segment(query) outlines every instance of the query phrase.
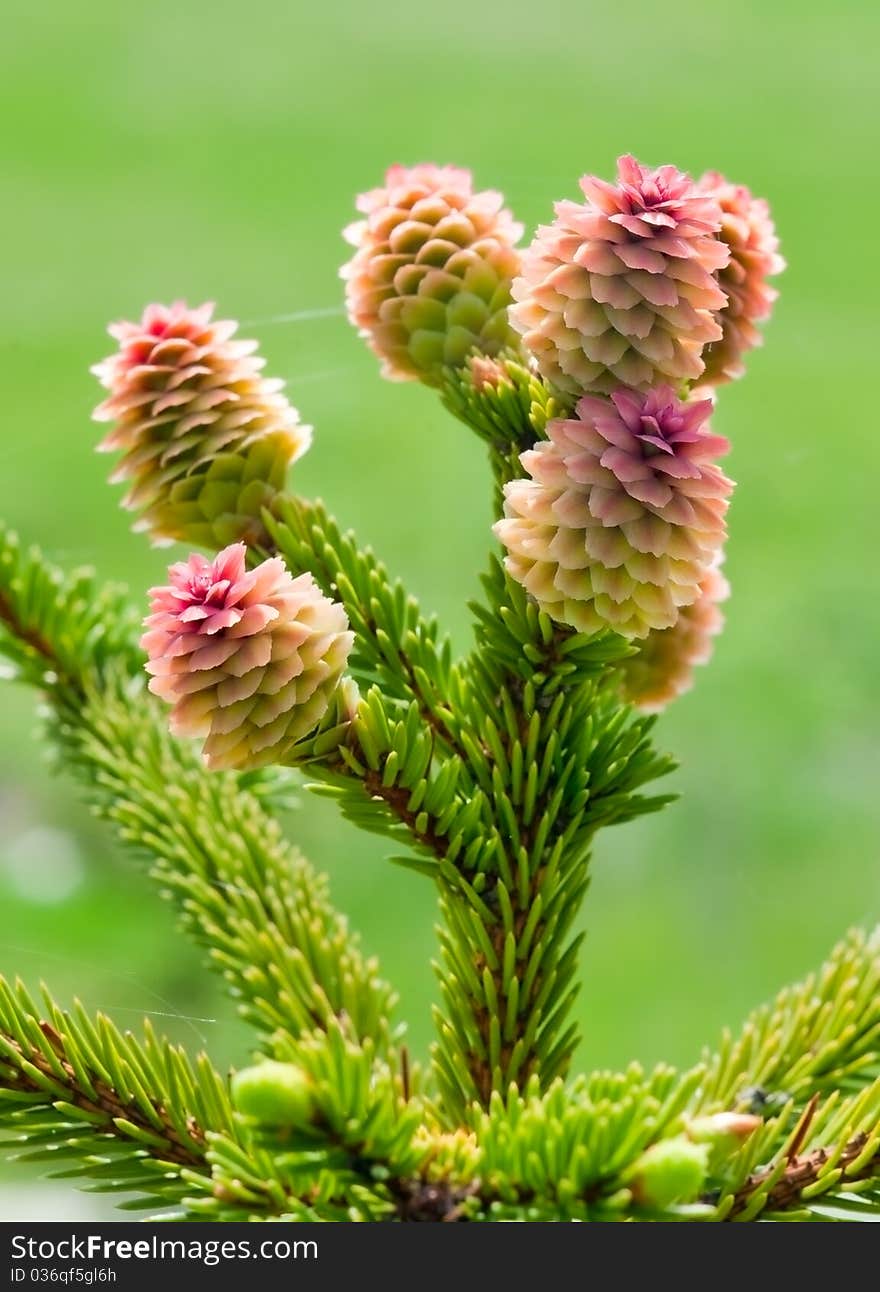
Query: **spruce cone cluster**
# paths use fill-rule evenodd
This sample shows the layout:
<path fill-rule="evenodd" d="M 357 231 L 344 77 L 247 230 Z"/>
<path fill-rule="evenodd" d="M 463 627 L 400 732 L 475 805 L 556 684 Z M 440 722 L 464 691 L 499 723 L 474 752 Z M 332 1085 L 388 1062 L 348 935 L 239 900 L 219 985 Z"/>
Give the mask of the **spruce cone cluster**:
<path fill-rule="evenodd" d="M 422 165 L 411 168 L 396 166 L 388 170 L 384 185 L 361 196 L 356 204 L 366 217 L 345 229 L 345 237 L 357 250 L 343 270 L 349 317 L 383 363 L 383 375 L 394 380 L 416 379 L 439 385 L 445 366 L 460 367 L 473 347 L 490 356 L 517 341 L 508 320 L 511 282 L 519 267 L 519 254 L 515 247 L 523 229 L 503 206 L 503 197 L 494 191 L 473 192 L 470 172 L 457 168 Z"/>
<path fill-rule="evenodd" d="M 151 589 L 151 610 L 141 644 L 149 656 L 150 690 L 173 705 L 170 728 L 177 735 L 204 738 L 204 758 L 211 768 L 250 768 L 283 761 L 292 745 L 313 730 L 327 710 L 344 671 L 353 639 L 343 607 L 323 596 L 309 573 L 293 579 L 279 558 L 271 558 L 248 572 L 244 543 L 228 546 L 213 561 L 197 554 L 169 568 L 169 585 Z"/>
<path fill-rule="evenodd" d="M 610 627 L 627 638 L 642 638 L 652 631 L 671 628 L 683 607 L 695 603 L 707 570 L 716 560 L 725 535 L 725 513 L 732 484 L 712 460 L 727 449 L 727 442 L 704 426 L 712 401 L 681 402 L 669 387 L 659 386 L 645 393 L 620 388 L 611 397 L 585 396 L 577 403 L 576 417 L 549 422 L 546 439 L 520 456 L 529 478 L 513 480 L 505 488 L 505 516 L 494 528 L 507 550 L 506 567 L 552 618 L 589 634 Z"/>
<path fill-rule="evenodd" d="M 283 486 L 289 465 L 309 447 L 311 433 L 282 393 L 283 381 L 262 376 L 265 360 L 255 354 L 257 342 L 235 338 L 236 323 L 212 319 L 213 305 L 190 309 L 181 301 L 169 306 L 149 305 L 140 321 L 115 323 L 108 331 L 119 343 L 119 350 L 92 369 L 110 395 L 95 411 L 95 419 L 116 423 L 99 447 L 102 452 L 121 451 L 123 456 L 110 479 L 129 483 L 123 506 L 141 514 L 135 528 L 147 531 L 156 544 L 183 541 L 215 549 L 238 539 L 259 543 L 264 535 L 260 512 Z"/>
<path fill-rule="evenodd" d="M 474 192 L 469 171 L 430 164 L 390 167 L 383 185 L 358 198 L 363 218 L 344 232 L 355 253 L 343 268 L 349 316 L 381 360 L 385 376 L 443 386 L 448 404 L 499 451 L 507 477 L 523 444 L 538 441 L 519 456 L 526 475 L 504 485 L 504 517 L 494 527 L 506 550 L 506 567 L 553 620 L 588 634 L 611 630 L 642 645 L 620 670 L 623 694 L 642 708 L 659 708 L 690 685 L 694 666 L 708 658 L 728 587 L 719 570 L 731 484 L 715 461 L 728 444 L 707 427 L 713 387 L 738 375 L 777 294 L 767 281 L 784 267 L 767 204 L 712 171 L 696 183 L 670 164 L 651 170 L 625 155 L 614 184 L 585 175 L 582 204 L 564 200 L 522 256 L 516 246 L 522 231 L 495 191 Z M 310 433 L 282 393 L 283 382 L 264 378 L 255 343 L 236 338 L 236 324 L 213 319 L 211 305 L 196 308 L 150 305 L 139 322 L 110 327 L 120 349 L 93 369 L 109 394 L 94 416 L 115 423 L 100 448 L 123 454 L 113 477 L 130 485 L 124 501 L 156 543 L 184 540 L 221 553 L 212 561 L 197 555 L 171 569 L 171 585 L 155 590 L 146 636 L 153 690 L 174 704 L 174 729 L 204 737 L 211 766 L 252 766 L 277 759 L 321 720 L 337 686 L 352 642 L 343 609 L 322 595 L 307 574 L 293 580 L 277 559 L 246 573 L 244 542 L 269 547 L 261 516 L 284 485 L 287 468 L 309 445 Z M 458 369 L 454 399 L 449 369 Z"/>
<path fill-rule="evenodd" d="M 688 686 L 694 665 L 707 657 L 722 620 L 718 606 L 727 586 L 717 569 L 731 484 L 712 460 L 727 446 L 704 427 L 711 402 L 694 400 L 696 387 L 706 391 L 743 373 L 743 355 L 761 341 L 755 324 L 768 316 L 776 293 L 767 280 L 784 267 L 767 204 L 713 171 L 696 183 L 670 165 L 651 171 L 627 155 L 619 160 L 617 184 L 586 175 L 581 181 L 586 203 L 558 202 L 555 222 L 539 229 L 513 285 L 512 320 L 550 389 L 579 397 L 575 417 L 552 421 L 546 439 L 520 458 L 529 478 L 506 485 L 504 518 L 495 528 L 507 550 L 506 566 L 554 619 L 589 633 L 605 628 L 645 641 L 638 656 L 626 666 L 624 684 L 631 698 L 647 707 L 659 707 Z"/>

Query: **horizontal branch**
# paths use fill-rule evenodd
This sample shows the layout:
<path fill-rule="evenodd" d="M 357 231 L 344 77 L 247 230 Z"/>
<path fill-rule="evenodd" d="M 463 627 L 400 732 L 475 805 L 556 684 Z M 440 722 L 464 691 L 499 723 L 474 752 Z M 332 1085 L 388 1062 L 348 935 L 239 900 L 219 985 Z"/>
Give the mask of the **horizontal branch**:
<path fill-rule="evenodd" d="M 58 1063 L 53 1065 L 41 1054 L 26 1051 L 13 1037 L 0 1031 L 0 1052 L 18 1071 L 15 1076 L 0 1081 L 0 1087 L 5 1094 L 34 1094 L 41 1105 L 57 1106 L 59 1099 L 46 1099 L 47 1094 L 60 1096 L 64 1092 L 70 1109 L 82 1113 L 92 1125 L 103 1125 L 115 1132 L 120 1122 L 127 1122 L 139 1143 L 150 1141 L 152 1154 L 163 1161 L 209 1173 L 205 1164 L 205 1133 L 194 1120 L 190 1120 L 185 1142 L 168 1118 L 164 1106 L 158 1102 L 152 1103 L 154 1117 L 149 1117 L 139 1108 L 124 1102 L 114 1088 L 97 1077 L 91 1082 L 88 1094 L 79 1086 L 76 1072 L 65 1056 L 63 1040 L 45 1021 L 39 1025 L 55 1047 Z"/>
<path fill-rule="evenodd" d="M 41 1011 L 20 984 L 13 988 L 0 979 L 0 1123 L 10 1155 L 25 1161 L 69 1162 L 68 1175 L 93 1177 L 107 1190 L 140 1192 L 143 1205 L 180 1203 L 198 1176 L 209 1182 L 208 1139 L 211 1134 L 237 1135 L 223 1080 L 202 1054 L 193 1065 L 181 1049 L 158 1039 L 147 1022 L 140 1041 L 127 1031 L 123 1036 L 103 1014 L 91 1018 L 78 1006 L 72 1014 L 62 1011 L 46 994 Z"/>
<path fill-rule="evenodd" d="M 396 998 L 328 899 L 327 882 L 284 837 L 279 826 L 234 774 L 206 772 L 193 746 L 169 736 L 164 715 L 146 693 L 104 685 L 60 731 L 60 739 L 98 812 L 114 824 L 122 840 L 150 858 L 154 877 L 179 907 L 184 924 L 209 951 L 211 964 L 222 974 L 244 1017 L 260 1029 L 271 1048 L 275 1034 L 299 1033 L 341 1020 L 352 1035 L 388 1041 L 388 1019 Z"/>
<path fill-rule="evenodd" d="M 767 1193 L 762 1210 L 766 1213 L 783 1212 L 803 1207 L 805 1194 L 821 1180 L 824 1168 L 832 1161 L 836 1174 L 834 1192 L 845 1192 L 847 1188 L 874 1179 L 880 1188 L 880 1146 L 866 1158 L 865 1151 L 870 1139 L 867 1133 L 859 1132 L 846 1142 L 842 1148 L 833 1152 L 821 1147 L 789 1160 L 780 1176 L 773 1167 L 766 1167 L 752 1174 L 735 1195 L 733 1205 L 726 1219 L 732 1220 L 745 1211 L 754 1195 L 772 1178 L 773 1182 Z"/>

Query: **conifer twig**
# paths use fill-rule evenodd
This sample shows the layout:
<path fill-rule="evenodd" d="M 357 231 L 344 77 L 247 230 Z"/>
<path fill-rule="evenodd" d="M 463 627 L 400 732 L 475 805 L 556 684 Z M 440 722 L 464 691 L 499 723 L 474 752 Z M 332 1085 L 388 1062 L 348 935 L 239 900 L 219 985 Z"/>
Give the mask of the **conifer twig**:
<path fill-rule="evenodd" d="M 733 1220 L 745 1210 L 753 1196 L 771 1178 L 773 1182 L 767 1194 L 763 1210 L 769 1213 L 784 1212 L 801 1206 L 805 1193 L 821 1179 L 823 1167 L 833 1160 L 834 1168 L 840 1173 L 834 1188 L 845 1193 L 848 1187 L 874 1179 L 880 1188 L 880 1148 L 865 1160 L 864 1151 L 869 1138 L 867 1132 L 859 1132 L 851 1137 L 842 1148 L 834 1152 L 822 1147 L 789 1158 L 782 1174 L 778 1175 L 773 1167 L 766 1167 L 752 1174 L 736 1193 L 733 1205 L 726 1219 Z"/>
<path fill-rule="evenodd" d="M 180 1202 L 196 1181 L 210 1179 L 209 1136 L 218 1133 L 239 1138 L 225 1084 L 203 1054 L 192 1064 L 182 1050 L 158 1039 L 147 1022 L 139 1040 L 130 1031 L 122 1035 L 105 1016 L 89 1017 L 79 1004 L 72 1012 L 62 1011 L 45 990 L 42 1011 L 19 983 L 13 987 L 0 978 L 0 1126 L 11 1155 L 24 1159 L 47 1157 L 72 1164 L 69 1174 L 96 1178 L 106 1188 L 143 1191 L 146 1206 L 157 1201 Z"/>

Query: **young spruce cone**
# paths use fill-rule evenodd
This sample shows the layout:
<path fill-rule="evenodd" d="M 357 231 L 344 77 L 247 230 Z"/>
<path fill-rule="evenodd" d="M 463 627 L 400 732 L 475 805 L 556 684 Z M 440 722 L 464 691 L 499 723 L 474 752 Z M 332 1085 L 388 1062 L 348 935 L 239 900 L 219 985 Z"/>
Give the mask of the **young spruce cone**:
<path fill-rule="evenodd" d="M 248 572 L 245 544 L 233 544 L 210 561 L 197 553 L 169 568 L 170 585 L 151 589 L 151 610 L 141 644 L 149 656 L 150 690 L 173 705 L 170 728 L 177 735 L 205 738 L 204 755 L 210 768 L 250 768 L 281 761 L 292 744 L 312 731 L 327 710 L 342 676 L 353 639 L 343 607 L 323 595 L 308 572 L 293 579 L 280 558 L 271 558 Z"/>
<path fill-rule="evenodd" d="M 360 196 L 357 205 L 366 217 L 345 229 L 345 237 L 357 250 L 343 269 L 349 318 L 383 362 L 383 375 L 393 380 L 416 379 L 439 385 L 444 366 L 460 367 L 473 347 L 489 356 L 518 343 L 507 319 L 511 282 L 519 267 L 519 253 L 514 247 L 523 230 L 504 207 L 502 195 L 492 191 L 473 192 L 468 170 L 424 164 L 413 168 L 394 166 L 386 174 L 385 185 Z"/>
<path fill-rule="evenodd" d="M 652 172 L 627 155 L 619 159 L 616 185 L 589 175 L 580 180 L 586 203 L 557 202 L 554 223 L 541 227 L 523 257 L 522 272 L 511 287 L 515 303 L 509 314 L 547 381 L 565 392 L 612 391 L 622 384 L 643 389 L 666 381 L 677 386 L 703 374 L 702 348 L 723 335 L 714 314 L 727 302 L 715 276 L 731 256 L 727 245 L 716 236 L 723 220 L 715 197 L 699 190 L 688 176 L 667 165 Z"/>
<path fill-rule="evenodd" d="M 671 628 L 681 608 L 696 601 L 705 572 L 714 562 L 725 535 L 724 519 L 732 484 L 712 460 L 727 449 L 727 442 L 704 427 L 712 401 L 680 402 L 669 387 L 658 387 L 646 394 L 621 388 L 610 397 L 585 395 L 576 405 L 576 417 L 550 421 L 546 439 L 520 456 L 529 477 L 505 485 L 505 516 L 494 528 L 507 550 L 506 567 L 552 618 L 589 634 L 608 627 L 628 638 L 643 638 L 653 630 Z"/>
<path fill-rule="evenodd" d="M 121 322 L 108 328 L 119 343 L 119 350 L 92 369 L 110 395 L 95 411 L 95 420 L 116 423 L 98 448 L 102 451 L 123 451 L 110 480 L 129 482 L 122 506 L 141 514 L 134 529 L 147 531 L 157 546 L 180 540 L 212 549 L 242 539 L 254 544 L 265 538 L 260 512 L 283 486 L 289 464 L 308 449 L 311 433 L 282 393 L 283 381 L 262 376 L 265 361 L 254 353 L 258 343 L 235 338 L 236 323 L 212 319 L 212 304 L 190 309 L 181 301 L 169 306 L 149 305 L 139 323 Z"/>

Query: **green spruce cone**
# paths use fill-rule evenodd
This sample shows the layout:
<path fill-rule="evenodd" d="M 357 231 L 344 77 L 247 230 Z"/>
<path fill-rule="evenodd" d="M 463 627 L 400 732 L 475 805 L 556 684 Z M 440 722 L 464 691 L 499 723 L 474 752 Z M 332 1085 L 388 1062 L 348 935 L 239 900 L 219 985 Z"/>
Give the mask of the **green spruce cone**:
<path fill-rule="evenodd" d="M 639 1206 L 660 1210 L 677 1203 L 689 1204 L 698 1197 L 705 1184 L 709 1158 L 709 1146 L 698 1144 L 683 1136 L 661 1141 L 648 1148 L 634 1165 L 629 1185 L 635 1201 Z"/>
<path fill-rule="evenodd" d="M 267 1060 L 236 1073 L 232 1080 L 232 1098 L 237 1111 L 262 1125 L 301 1127 L 307 1125 L 313 1113 L 313 1102 L 310 1081 L 302 1069 L 293 1064 Z"/>

